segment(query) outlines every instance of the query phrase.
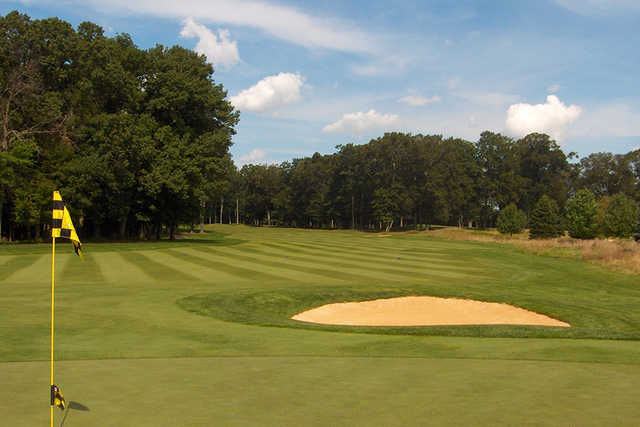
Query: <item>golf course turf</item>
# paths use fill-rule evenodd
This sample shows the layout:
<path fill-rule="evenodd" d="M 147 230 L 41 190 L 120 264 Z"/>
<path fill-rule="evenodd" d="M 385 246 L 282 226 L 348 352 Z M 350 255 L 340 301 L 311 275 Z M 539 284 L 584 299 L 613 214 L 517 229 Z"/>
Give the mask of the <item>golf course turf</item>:
<path fill-rule="evenodd" d="M 640 412 L 640 277 L 620 274 L 581 261 L 525 254 L 506 244 L 437 240 L 425 233 L 382 235 L 347 231 L 317 231 L 218 225 L 208 227 L 208 233 L 186 235 L 179 241 L 85 244 L 85 261 L 77 260 L 69 243 L 62 240 L 56 246 L 56 381 L 71 404 L 65 413 L 56 409 L 56 426 L 287 425 L 637 425 Z M 50 245 L 0 245 L 0 378 L 9 398 L 0 399 L 0 426 L 31 426 L 48 424 L 50 269 Z M 425 295 L 507 303 L 569 322 L 571 328 L 520 326 L 360 327 L 318 325 L 290 320 L 292 314 L 332 302 L 360 301 L 406 295 Z"/>

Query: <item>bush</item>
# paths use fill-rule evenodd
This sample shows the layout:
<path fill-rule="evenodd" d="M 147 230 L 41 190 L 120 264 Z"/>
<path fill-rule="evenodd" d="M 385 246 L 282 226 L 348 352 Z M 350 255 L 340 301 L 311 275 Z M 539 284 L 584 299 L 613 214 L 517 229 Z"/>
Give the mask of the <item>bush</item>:
<path fill-rule="evenodd" d="M 564 234 L 561 223 L 561 219 L 558 213 L 558 207 L 556 202 L 552 199 L 545 195 L 543 195 L 535 206 L 531 214 L 530 223 L 530 238 L 533 239 L 558 237 Z"/>
<path fill-rule="evenodd" d="M 526 214 L 515 206 L 512 202 L 508 206 L 501 210 L 497 220 L 497 228 L 500 233 L 514 235 L 512 234 L 522 232 L 526 225 Z"/>
<path fill-rule="evenodd" d="M 613 196 L 609 202 L 604 213 L 604 217 L 602 223 L 605 236 L 610 237 L 616 237 L 627 238 L 631 236 L 636 229 L 638 218 L 638 206 L 635 201 L 620 193 Z"/>
<path fill-rule="evenodd" d="M 595 238 L 598 233 L 598 229 L 597 206 L 595 198 L 592 192 L 587 189 L 582 189 L 575 194 L 567 203 L 567 211 L 566 216 L 568 233 L 572 237 L 580 239 L 590 239 Z"/>

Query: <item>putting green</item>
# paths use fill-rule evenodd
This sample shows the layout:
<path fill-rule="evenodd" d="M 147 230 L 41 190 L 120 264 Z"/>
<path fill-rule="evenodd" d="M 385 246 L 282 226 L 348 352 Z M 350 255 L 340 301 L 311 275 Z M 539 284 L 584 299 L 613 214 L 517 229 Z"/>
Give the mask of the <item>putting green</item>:
<path fill-rule="evenodd" d="M 56 409 L 56 426 L 205 426 L 326 425 L 349 426 L 366 424 L 376 426 L 403 425 L 634 425 L 640 413 L 636 400 L 640 373 L 636 366 L 582 363 L 405 358 L 287 357 L 257 357 L 115 360 L 60 362 L 58 370 L 64 391 L 73 408 L 63 413 Z M 48 425 L 46 373 L 49 365 L 45 362 L 21 362 L 0 364 L 3 383 L 12 385 L 12 396 L 0 401 L 1 424 L 14 427 Z"/>

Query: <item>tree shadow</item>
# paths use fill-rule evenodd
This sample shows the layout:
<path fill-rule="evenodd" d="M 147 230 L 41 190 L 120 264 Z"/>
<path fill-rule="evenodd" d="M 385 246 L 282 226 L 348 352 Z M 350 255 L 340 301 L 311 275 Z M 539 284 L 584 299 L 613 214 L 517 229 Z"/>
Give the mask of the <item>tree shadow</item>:
<path fill-rule="evenodd" d="M 73 401 L 69 401 L 69 403 L 67 409 L 65 410 L 65 414 L 61 422 L 60 427 L 64 427 L 66 421 L 68 417 L 71 410 L 86 411 L 90 411 L 90 409 L 86 406 L 78 402 Z"/>

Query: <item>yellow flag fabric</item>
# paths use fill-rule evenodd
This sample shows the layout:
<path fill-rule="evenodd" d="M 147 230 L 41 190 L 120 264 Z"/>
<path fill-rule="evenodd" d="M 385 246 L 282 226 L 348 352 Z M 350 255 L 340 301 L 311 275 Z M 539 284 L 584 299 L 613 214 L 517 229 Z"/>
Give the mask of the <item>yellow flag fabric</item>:
<path fill-rule="evenodd" d="M 72 222 L 71 217 L 63 202 L 60 193 L 54 190 L 53 197 L 52 228 L 52 237 L 56 238 L 61 237 L 70 239 L 74 245 L 74 249 L 77 255 L 82 259 L 82 245 L 76 232 Z"/>
<path fill-rule="evenodd" d="M 54 385 L 51 386 L 51 406 L 56 406 L 63 410 L 66 408 L 66 402 L 63 396 L 62 392 L 60 388 L 54 384 Z"/>

